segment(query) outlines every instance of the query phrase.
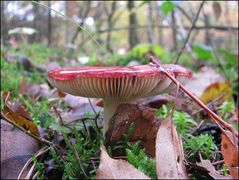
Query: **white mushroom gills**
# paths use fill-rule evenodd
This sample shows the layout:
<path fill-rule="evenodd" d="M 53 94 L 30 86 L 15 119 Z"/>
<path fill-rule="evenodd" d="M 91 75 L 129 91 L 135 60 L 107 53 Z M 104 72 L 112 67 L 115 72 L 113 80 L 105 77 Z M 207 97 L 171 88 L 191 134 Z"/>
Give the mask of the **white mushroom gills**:
<path fill-rule="evenodd" d="M 69 68 L 62 68 L 54 70 L 48 73 L 48 78 L 52 85 L 64 92 L 77 96 L 99 98 L 104 98 L 104 121 L 103 130 L 104 136 L 109 126 L 109 122 L 116 110 L 119 105 L 125 103 L 132 103 L 139 98 L 157 95 L 158 94 L 166 93 L 177 88 L 172 82 L 172 81 L 156 68 L 146 65 L 141 65 L 141 66 L 110 68 L 112 67 L 104 68 L 97 67 L 81 68 L 71 68 L 69 71 Z M 182 75 L 179 72 L 176 78 L 181 83 L 190 78 L 192 74 L 190 75 L 189 71 L 184 68 L 177 66 L 173 65 L 169 65 L 165 67 L 167 68 L 173 73 L 176 68 L 177 72 L 183 71 Z M 188 74 L 184 73 L 188 71 Z"/>

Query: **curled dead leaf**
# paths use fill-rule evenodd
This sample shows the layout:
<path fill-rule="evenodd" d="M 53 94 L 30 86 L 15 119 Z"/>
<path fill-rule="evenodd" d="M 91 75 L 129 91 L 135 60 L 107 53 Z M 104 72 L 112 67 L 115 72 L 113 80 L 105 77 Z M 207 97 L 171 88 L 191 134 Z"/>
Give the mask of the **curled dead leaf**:
<path fill-rule="evenodd" d="M 160 178 L 167 179 L 188 179 L 188 177 L 184 163 L 184 155 L 181 138 L 180 137 L 177 133 L 177 132 L 172 120 L 168 118 L 162 122 L 157 133 L 156 146 L 156 161 L 157 175 L 160 180 Z"/>
<path fill-rule="evenodd" d="M 229 100 L 232 96 L 232 94 L 231 83 L 227 82 L 216 82 L 207 87 L 204 91 L 200 98 L 200 99 L 203 103 L 207 104 L 214 100 L 215 99 L 220 96 L 224 96 L 221 99 L 222 102 L 226 100 Z"/>
<path fill-rule="evenodd" d="M 217 179 L 232 179 L 232 177 L 230 175 L 226 176 L 221 175 L 218 171 L 216 171 L 214 167 L 210 161 L 211 160 L 205 160 L 200 157 L 201 161 L 202 162 L 197 162 L 196 165 L 201 167 L 205 169 L 212 178 Z"/>
<path fill-rule="evenodd" d="M 237 143 L 238 145 L 238 140 L 237 138 L 233 139 L 233 136 L 231 132 L 230 131 L 226 131 L 222 133 L 221 149 L 224 160 L 227 167 L 230 173 L 234 179 L 238 179 L 238 170 L 239 172 L 238 163 L 238 148 Z M 236 144 L 234 144 L 234 140 L 236 141 Z"/>
<path fill-rule="evenodd" d="M 11 121 L 17 124 L 27 130 L 28 130 L 33 134 L 37 136 L 40 136 L 37 126 L 32 122 L 29 114 L 25 107 L 19 102 L 15 103 L 9 100 L 10 93 L 6 92 L 3 93 L 3 98 L 4 106 L 2 110 L 3 115 Z"/>
<path fill-rule="evenodd" d="M 109 125 L 109 128 L 105 135 L 106 139 L 105 138 L 106 145 L 111 145 L 116 144 L 116 142 L 120 140 L 123 136 L 125 134 L 129 131 L 128 130 L 133 122 L 135 126 L 129 140 L 130 142 L 141 141 L 141 145 L 144 147 L 147 154 L 153 157 L 155 157 L 155 145 L 156 135 L 161 122 L 160 119 L 155 116 L 155 109 L 142 105 L 138 104 L 122 104 L 117 108 L 116 112 L 112 118 L 113 119 Z M 117 155 L 121 155 L 123 154 L 119 154 Z"/>
<path fill-rule="evenodd" d="M 116 160 L 111 158 L 108 154 L 105 147 L 103 145 L 101 148 L 101 152 L 100 163 L 99 167 L 96 173 L 96 179 L 150 179 L 150 178 L 135 168 L 125 160 Z"/>

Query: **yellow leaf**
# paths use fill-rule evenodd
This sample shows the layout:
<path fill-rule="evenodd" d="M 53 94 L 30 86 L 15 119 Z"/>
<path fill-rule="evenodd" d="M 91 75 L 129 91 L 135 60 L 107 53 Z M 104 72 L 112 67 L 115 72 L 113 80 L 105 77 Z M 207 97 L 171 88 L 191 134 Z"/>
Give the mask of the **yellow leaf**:
<path fill-rule="evenodd" d="M 228 100 L 232 97 L 232 93 L 231 84 L 230 82 L 217 82 L 208 86 L 204 91 L 200 99 L 203 103 L 207 104 L 214 100 L 220 96 L 222 96 L 221 100 L 222 102 Z"/>
<path fill-rule="evenodd" d="M 33 134 L 37 136 L 40 136 L 37 126 L 31 121 L 18 114 L 14 112 L 8 107 L 5 104 L 2 111 L 5 116 L 10 120 L 14 122 L 25 129 L 30 131 Z"/>

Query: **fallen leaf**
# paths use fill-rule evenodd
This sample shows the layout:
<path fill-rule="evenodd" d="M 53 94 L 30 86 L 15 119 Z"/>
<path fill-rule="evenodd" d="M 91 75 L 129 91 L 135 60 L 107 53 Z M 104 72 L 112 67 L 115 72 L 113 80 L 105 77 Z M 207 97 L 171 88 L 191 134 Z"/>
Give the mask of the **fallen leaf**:
<path fill-rule="evenodd" d="M 201 162 L 197 162 L 196 165 L 201 167 L 208 171 L 208 173 L 212 178 L 217 179 L 231 179 L 232 177 L 230 175 L 226 176 L 221 175 L 218 171 L 216 171 L 214 167 L 210 161 L 211 160 L 205 160 L 201 159 Z"/>
<path fill-rule="evenodd" d="M 237 143 L 238 145 L 238 140 L 235 136 L 236 144 L 234 144 L 232 133 L 230 131 L 226 131 L 225 129 L 225 134 L 223 131 L 222 134 L 221 149 L 224 160 L 227 167 L 230 173 L 234 179 L 238 179 L 238 169 L 239 171 L 238 164 L 238 148 Z"/>
<path fill-rule="evenodd" d="M 185 86 L 189 91 L 197 97 L 200 98 L 202 95 L 205 89 L 212 84 L 216 82 L 224 82 L 225 80 L 221 75 L 216 72 L 215 71 L 215 70 L 209 67 L 202 67 L 198 73 L 194 73 L 193 78 L 193 79 L 188 82 Z"/>
<path fill-rule="evenodd" d="M 168 99 L 166 97 L 159 95 L 157 96 L 155 96 L 143 99 L 143 104 L 145 104 L 152 108 L 158 109 L 162 107 L 162 105 L 166 105 L 168 103 Z"/>
<path fill-rule="evenodd" d="M 67 93 L 63 99 L 64 103 L 65 101 L 69 106 L 70 107 L 73 109 L 74 109 L 81 106 L 89 103 L 88 98 L 83 97 L 75 96 L 68 94 Z"/>
<path fill-rule="evenodd" d="M 222 102 L 228 100 L 232 97 L 232 94 L 231 83 L 227 82 L 216 82 L 207 87 L 204 91 L 200 98 L 200 99 L 203 103 L 207 104 L 214 100 L 215 99 L 220 96 L 224 96 L 221 99 Z"/>
<path fill-rule="evenodd" d="M 160 119 L 155 116 L 155 109 L 142 105 L 138 104 L 122 104 L 117 108 L 116 112 L 112 118 L 115 121 L 110 121 L 109 128 L 105 136 L 105 141 L 107 146 L 109 145 L 113 145 L 122 138 L 124 134 L 126 134 L 131 124 L 134 123 L 135 127 L 130 138 L 130 142 L 134 142 L 139 140 L 141 141 L 141 145 L 144 147 L 147 154 L 153 157 L 155 157 L 155 145 L 156 135 L 161 122 Z"/>
<path fill-rule="evenodd" d="M 94 100 L 92 102 L 91 100 L 92 106 L 90 105 L 88 98 L 81 97 L 77 96 L 69 95 L 71 94 L 66 94 L 66 95 L 63 99 L 64 102 L 68 104 L 68 105 L 71 109 L 70 111 L 61 113 L 62 118 L 64 122 L 64 123 L 68 124 L 86 117 L 86 113 L 94 114 L 94 111 L 98 112 L 103 109 L 97 106 L 96 107 Z M 94 108 L 94 110 L 93 111 L 92 107 Z"/>
<path fill-rule="evenodd" d="M 103 100 L 101 99 L 96 102 L 96 106 L 100 107 L 104 107 Z"/>
<path fill-rule="evenodd" d="M 10 53 L 8 52 L 3 52 L 3 55 L 6 60 L 11 63 L 16 61 L 16 57 Z"/>
<path fill-rule="evenodd" d="M 99 167 L 96 173 L 96 179 L 150 179 L 150 178 L 135 168 L 125 160 L 116 160 L 112 158 L 108 155 L 106 150 L 104 146 L 101 147 L 101 152 L 100 163 Z"/>
<path fill-rule="evenodd" d="M 2 119 L 1 120 L 1 179 L 17 179 L 17 177 L 23 167 L 27 161 L 27 160 L 31 158 L 34 153 L 39 149 L 39 145 L 38 141 L 34 139 L 25 133 L 18 129 L 14 128 L 14 126 Z M 29 169 L 27 167 L 22 174 L 26 175 Z"/>
<path fill-rule="evenodd" d="M 172 120 L 168 118 L 162 122 L 157 133 L 156 146 L 156 161 L 157 175 L 160 180 L 160 178 L 167 179 L 188 179 L 188 177 L 184 163 L 184 155 L 181 138 L 180 137 L 177 133 L 177 132 Z"/>
<path fill-rule="evenodd" d="M 17 124 L 25 129 L 30 131 L 33 134 L 37 136 L 40 136 L 37 126 L 32 122 L 29 114 L 26 110 L 26 109 L 20 102 L 14 103 L 10 101 L 9 100 L 9 94 L 7 95 L 8 97 L 6 97 L 6 92 L 4 92 L 2 97 L 3 97 L 4 106 L 3 107 L 2 111 L 3 115 L 7 117 L 8 119 Z"/>
<path fill-rule="evenodd" d="M 19 87 L 19 88 L 18 92 L 23 95 L 25 96 L 29 96 L 34 99 L 38 99 L 42 97 L 50 97 L 51 95 L 49 87 L 45 84 L 27 84 L 26 79 L 24 78 L 21 83 Z"/>

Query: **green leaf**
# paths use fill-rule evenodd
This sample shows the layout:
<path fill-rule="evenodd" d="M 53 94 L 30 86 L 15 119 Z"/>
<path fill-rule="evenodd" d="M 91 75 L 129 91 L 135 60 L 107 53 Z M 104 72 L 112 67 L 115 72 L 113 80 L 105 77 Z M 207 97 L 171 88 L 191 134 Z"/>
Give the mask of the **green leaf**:
<path fill-rule="evenodd" d="M 171 1 L 167 1 L 163 3 L 161 7 L 161 11 L 166 15 L 170 13 L 174 10 L 175 6 L 174 5 Z"/>
<path fill-rule="evenodd" d="M 199 44 L 197 44 L 193 46 L 193 51 L 196 55 L 199 60 L 213 60 L 212 52 L 211 48 L 205 45 Z"/>
<path fill-rule="evenodd" d="M 226 57 L 226 61 L 228 65 L 233 65 L 231 66 L 237 65 L 238 67 L 238 62 L 235 56 L 226 50 L 224 49 L 219 48 L 217 49 L 218 53 L 219 53 L 224 56 Z"/>

